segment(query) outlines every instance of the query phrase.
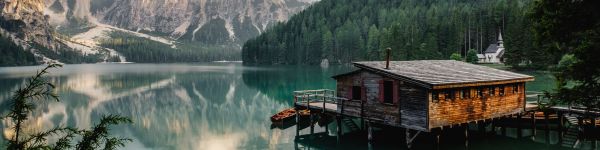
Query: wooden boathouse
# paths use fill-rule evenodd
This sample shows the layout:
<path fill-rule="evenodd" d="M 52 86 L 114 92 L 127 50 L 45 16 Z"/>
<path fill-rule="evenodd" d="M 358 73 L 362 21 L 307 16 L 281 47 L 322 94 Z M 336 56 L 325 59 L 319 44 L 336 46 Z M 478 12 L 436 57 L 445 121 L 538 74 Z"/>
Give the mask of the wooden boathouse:
<path fill-rule="evenodd" d="M 435 145 L 439 145 L 441 132 L 446 129 L 464 131 L 465 145 L 468 145 L 469 125 L 477 125 L 480 135 L 485 135 L 487 131 L 486 126 L 491 125 L 492 133 L 496 134 L 496 128 L 501 128 L 501 135 L 505 136 L 507 127 L 516 129 L 517 139 L 522 137 L 524 128 L 531 129 L 530 136 L 535 139 L 537 128 L 545 129 L 546 143 L 549 143 L 550 130 L 558 132 L 559 144 L 566 147 L 574 148 L 580 146 L 587 140 L 592 140 L 592 149 L 596 148 L 600 124 L 600 110 L 594 109 L 590 110 L 580 106 L 551 106 L 543 96 L 535 94 L 526 95 L 526 83 L 535 79 L 530 76 L 452 60 L 420 60 L 418 61 L 380 61 L 358 62 L 353 63 L 357 70 L 333 76 L 338 87 L 334 90 L 323 89 L 315 90 L 294 91 L 294 104 L 296 111 L 296 138 L 302 140 L 307 139 L 299 136 L 299 131 L 310 126 L 310 138 L 314 132 L 314 125 L 318 122 L 319 126 L 324 126 L 326 131 L 329 123 L 334 117 L 337 125 L 337 133 L 338 141 L 343 133 L 341 125 L 345 125 L 349 131 L 368 130 L 369 145 L 373 138 L 372 133 L 373 127 L 395 127 L 404 130 L 408 149 L 420 133 L 433 135 Z M 537 96 L 537 102 L 527 102 L 526 97 L 532 98 Z M 360 125 L 355 124 L 356 119 L 360 119 Z M 297 112 L 310 112 L 304 114 Z"/>
<path fill-rule="evenodd" d="M 324 114 L 334 115 L 338 125 L 338 135 L 342 134 L 340 125 L 342 118 L 360 118 L 362 127 L 368 126 L 369 141 L 371 141 L 372 126 L 386 126 L 403 128 L 406 132 L 406 140 L 408 147 L 420 132 L 432 132 L 455 126 L 464 126 L 470 123 L 482 122 L 499 118 L 507 118 L 527 111 L 526 104 L 525 86 L 526 82 L 535 80 L 532 76 L 525 75 L 478 65 L 452 60 L 421 60 L 417 61 L 380 61 L 358 62 L 353 63 L 357 70 L 333 76 L 337 84 L 337 90 L 310 90 L 294 92 L 294 101 L 296 110 L 311 109 L 310 121 L 311 133 L 313 133 L 313 112 Z M 439 132 L 437 138 L 439 143 Z"/>
<path fill-rule="evenodd" d="M 355 62 L 354 66 L 360 69 L 348 73 L 337 75 L 333 77 L 337 82 L 337 97 L 342 97 L 348 99 L 338 104 L 338 113 L 348 116 L 363 118 L 369 122 L 420 131 L 429 132 L 433 129 L 496 118 L 520 113 L 525 111 L 525 83 L 535 79 L 531 76 L 525 75 L 478 65 L 452 60 L 422 60 L 420 61 L 390 61 Z"/>

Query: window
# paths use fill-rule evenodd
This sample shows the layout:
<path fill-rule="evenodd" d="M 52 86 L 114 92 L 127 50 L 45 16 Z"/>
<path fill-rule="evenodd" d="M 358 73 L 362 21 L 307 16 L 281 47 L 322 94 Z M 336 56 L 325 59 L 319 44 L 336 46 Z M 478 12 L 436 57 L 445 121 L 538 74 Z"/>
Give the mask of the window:
<path fill-rule="evenodd" d="M 504 96 L 504 94 L 505 86 L 500 86 L 499 89 L 499 94 L 500 96 Z"/>
<path fill-rule="evenodd" d="M 469 88 L 465 88 L 462 90 L 461 97 L 462 99 L 471 98 L 470 95 L 470 89 Z"/>
<path fill-rule="evenodd" d="M 439 93 L 436 91 L 432 91 L 432 101 L 435 102 L 439 102 Z"/>
<path fill-rule="evenodd" d="M 393 104 L 393 81 L 384 81 L 384 103 Z"/>
<path fill-rule="evenodd" d="M 518 93 L 519 88 L 518 84 L 514 84 L 513 87 L 513 94 L 516 93 Z"/>
<path fill-rule="evenodd" d="M 494 96 L 495 92 L 495 87 L 491 86 L 489 87 L 488 88 L 488 93 L 490 96 Z"/>
<path fill-rule="evenodd" d="M 481 98 L 482 96 L 483 98 L 483 90 L 480 86 L 478 89 L 477 87 L 477 96 Z"/>
<path fill-rule="evenodd" d="M 352 99 L 355 100 L 362 100 L 362 88 L 359 86 L 353 86 L 352 89 Z"/>
<path fill-rule="evenodd" d="M 453 90 L 449 90 L 448 93 L 448 97 L 446 98 L 452 100 L 456 98 L 455 93 L 455 91 Z"/>

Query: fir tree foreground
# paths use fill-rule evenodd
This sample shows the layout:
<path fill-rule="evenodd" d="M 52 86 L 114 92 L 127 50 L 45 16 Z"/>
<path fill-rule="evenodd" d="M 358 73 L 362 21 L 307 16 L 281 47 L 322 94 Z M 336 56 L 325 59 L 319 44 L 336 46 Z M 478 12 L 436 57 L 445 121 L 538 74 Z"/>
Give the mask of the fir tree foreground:
<path fill-rule="evenodd" d="M 9 113 L 0 119 L 10 119 L 14 124 L 12 127 L 14 134 L 6 140 L 9 143 L 7 149 L 13 150 L 36 149 L 57 149 L 55 150 L 70 149 L 86 150 L 95 149 L 114 149 L 125 146 L 125 143 L 133 141 L 131 139 L 118 137 L 113 137 L 109 135 L 110 126 L 126 123 L 132 123 L 131 119 L 117 115 L 113 115 L 103 116 L 98 124 L 91 129 L 79 129 L 71 127 L 55 127 L 47 131 L 32 134 L 22 132 L 25 127 L 24 122 L 28 120 L 30 114 L 36 109 L 36 103 L 40 103 L 50 101 L 61 101 L 54 90 L 55 86 L 42 76 L 49 74 L 48 69 L 62 67 L 60 64 L 50 64 L 39 72 L 34 76 L 27 80 L 24 86 L 16 90 L 11 100 L 11 107 Z M 48 138 L 58 136 L 58 140 L 54 143 L 49 143 Z M 77 142 L 74 142 L 74 139 L 81 139 Z"/>

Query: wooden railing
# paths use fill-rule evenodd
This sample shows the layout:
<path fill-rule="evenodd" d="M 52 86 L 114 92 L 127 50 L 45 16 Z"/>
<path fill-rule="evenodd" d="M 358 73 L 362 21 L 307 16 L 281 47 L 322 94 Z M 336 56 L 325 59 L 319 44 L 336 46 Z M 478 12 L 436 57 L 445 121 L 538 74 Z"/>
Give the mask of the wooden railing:
<path fill-rule="evenodd" d="M 336 96 L 336 92 L 335 90 L 325 89 L 321 89 L 317 90 L 310 90 L 294 91 L 294 100 L 295 104 L 306 104 L 306 107 L 309 108 L 311 103 L 320 102 L 322 102 L 323 107 L 323 111 L 325 111 L 326 105 L 327 103 L 332 104 L 341 104 L 344 100 L 348 100 L 349 99 L 338 97 Z"/>

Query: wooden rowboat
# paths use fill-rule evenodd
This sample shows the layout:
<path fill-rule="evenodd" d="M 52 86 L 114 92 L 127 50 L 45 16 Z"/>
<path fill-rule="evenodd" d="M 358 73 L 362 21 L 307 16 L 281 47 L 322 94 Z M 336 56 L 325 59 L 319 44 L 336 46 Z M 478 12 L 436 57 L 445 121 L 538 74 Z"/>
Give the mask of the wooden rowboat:
<path fill-rule="evenodd" d="M 290 109 L 286 109 L 274 115 L 270 118 L 272 122 L 276 123 L 277 122 L 283 122 L 291 120 L 296 116 L 296 112 L 295 108 L 288 108 Z"/>

